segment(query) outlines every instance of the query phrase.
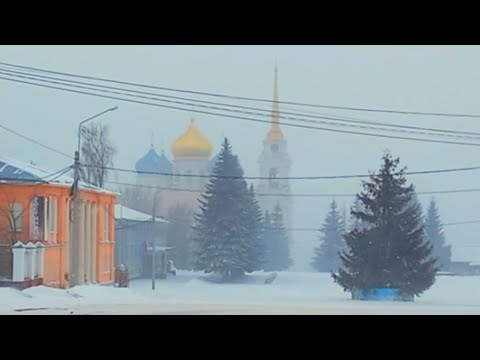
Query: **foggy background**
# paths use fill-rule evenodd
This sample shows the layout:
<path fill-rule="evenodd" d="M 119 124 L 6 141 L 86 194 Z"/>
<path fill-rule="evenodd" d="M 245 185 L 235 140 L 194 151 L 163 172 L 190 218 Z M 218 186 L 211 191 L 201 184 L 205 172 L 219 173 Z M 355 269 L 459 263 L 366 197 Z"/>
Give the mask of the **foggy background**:
<path fill-rule="evenodd" d="M 318 104 L 416 111 L 480 114 L 479 94 L 480 84 L 480 47 L 476 46 L 0 46 L 0 61 L 60 71 L 153 85 L 257 98 L 272 99 L 275 59 L 278 65 L 279 101 L 294 101 Z M 103 116 L 97 120 L 109 125 L 110 133 L 117 150 L 115 166 L 133 170 L 136 161 L 148 151 L 153 133 L 155 147 L 159 153 L 163 147 L 171 161 L 171 143 L 187 129 L 191 115 L 195 117 L 199 129 L 214 145 L 216 154 L 224 135 L 230 139 L 234 153 L 238 154 L 246 176 L 258 176 L 258 160 L 269 125 L 117 101 L 0 80 L 0 124 L 73 156 L 77 141 L 78 122 L 117 104 L 119 109 Z M 389 149 L 411 171 L 474 166 L 480 165 L 480 147 L 417 142 L 369 137 L 282 126 L 292 163 L 291 176 L 308 176 L 364 174 L 378 169 L 384 150 Z M 298 112 L 312 111 L 396 124 L 480 132 L 479 119 L 401 115 L 305 108 L 280 104 L 280 110 Z M 54 172 L 74 162 L 0 129 L 0 153 L 5 156 L 36 164 Z M 435 195 L 442 223 L 480 220 L 480 192 Z M 480 171 L 407 176 L 419 192 L 480 187 Z M 454 260 L 480 260 L 479 238 L 480 223 L 445 227 L 446 241 L 452 245 Z M 315 228 L 322 226 L 331 198 L 294 197 L 294 228 Z M 292 193 L 355 193 L 361 190 L 359 179 L 291 181 Z M 294 232 L 293 270 L 308 270 L 314 247 L 318 244 L 318 232 Z M 336 198 L 341 213 L 351 205 L 352 198 Z M 420 199 L 425 210 L 432 195 L 420 195 Z M 116 180 L 134 182 L 134 175 L 120 175 Z M 260 104 L 225 101 L 229 103 L 254 107 Z"/>

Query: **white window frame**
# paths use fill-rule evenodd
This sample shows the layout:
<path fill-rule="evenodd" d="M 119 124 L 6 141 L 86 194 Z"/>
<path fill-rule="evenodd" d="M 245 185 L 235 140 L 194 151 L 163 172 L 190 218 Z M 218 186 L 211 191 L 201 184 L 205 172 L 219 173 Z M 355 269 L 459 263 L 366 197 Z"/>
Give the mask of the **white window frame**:
<path fill-rule="evenodd" d="M 45 222 L 47 230 L 46 235 L 48 242 L 53 243 L 57 243 L 58 223 L 58 202 L 56 197 L 49 196 L 51 197 L 46 197 L 45 205 L 46 209 L 45 214 L 46 217 Z"/>

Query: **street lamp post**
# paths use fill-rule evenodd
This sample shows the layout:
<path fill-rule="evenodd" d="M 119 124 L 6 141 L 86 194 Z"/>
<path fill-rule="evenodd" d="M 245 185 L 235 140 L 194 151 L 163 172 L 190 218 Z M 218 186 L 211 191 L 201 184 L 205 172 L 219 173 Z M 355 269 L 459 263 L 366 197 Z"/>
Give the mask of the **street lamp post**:
<path fill-rule="evenodd" d="M 155 290 L 156 270 L 155 255 L 156 246 L 156 242 L 155 225 L 153 225 L 152 228 L 152 260 L 151 258 L 152 264 L 152 290 Z M 155 223 L 156 215 L 156 198 L 157 196 L 160 192 L 160 190 L 156 190 L 153 196 L 152 220 L 154 224 Z"/>
<path fill-rule="evenodd" d="M 71 273 L 70 285 L 83 284 L 85 280 L 84 257 L 80 260 L 80 238 L 79 234 L 80 230 L 80 194 L 79 190 L 80 170 L 80 156 L 81 134 L 81 128 L 83 124 L 100 116 L 108 112 L 116 110 L 119 107 L 114 107 L 103 111 L 79 123 L 78 132 L 78 140 L 77 149 L 74 154 L 74 173 L 73 196 L 73 211 L 74 215 L 73 220 L 73 239 L 71 239 L 71 251 L 74 255 L 69 257 L 72 260 L 76 259 L 70 267 L 74 269 Z"/>

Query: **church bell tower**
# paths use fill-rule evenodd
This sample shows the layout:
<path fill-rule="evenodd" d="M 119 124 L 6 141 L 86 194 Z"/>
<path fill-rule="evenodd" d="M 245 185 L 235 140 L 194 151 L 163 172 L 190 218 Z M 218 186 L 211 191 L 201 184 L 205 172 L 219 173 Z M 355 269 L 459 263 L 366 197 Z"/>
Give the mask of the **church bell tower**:
<path fill-rule="evenodd" d="M 268 210 L 271 214 L 278 203 L 282 211 L 285 228 L 292 228 L 292 197 L 288 196 L 291 192 L 289 180 L 281 178 L 290 177 L 291 161 L 287 151 L 287 142 L 280 126 L 280 113 L 278 99 L 278 70 L 275 66 L 273 105 L 271 120 L 271 126 L 263 142 L 263 150 L 258 160 L 260 171 L 260 176 L 266 179 L 261 179 L 255 192 L 259 193 L 258 199 L 263 211 Z M 291 241 L 292 236 L 291 232 L 287 232 Z M 261 194 L 269 194 L 267 196 Z"/>

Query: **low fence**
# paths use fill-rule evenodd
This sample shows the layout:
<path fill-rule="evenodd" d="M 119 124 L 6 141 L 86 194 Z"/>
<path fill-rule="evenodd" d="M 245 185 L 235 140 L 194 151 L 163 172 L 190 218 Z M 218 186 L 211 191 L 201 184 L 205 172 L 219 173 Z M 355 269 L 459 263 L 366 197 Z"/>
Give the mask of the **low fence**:
<path fill-rule="evenodd" d="M 13 271 L 12 278 L 13 282 L 23 282 L 27 280 L 43 279 L 44 266 L 45 246 L 40 242 L 35 243 L 30 242 L 25 244 L 18 242 L 12 247 L 13 261 Z"/>

